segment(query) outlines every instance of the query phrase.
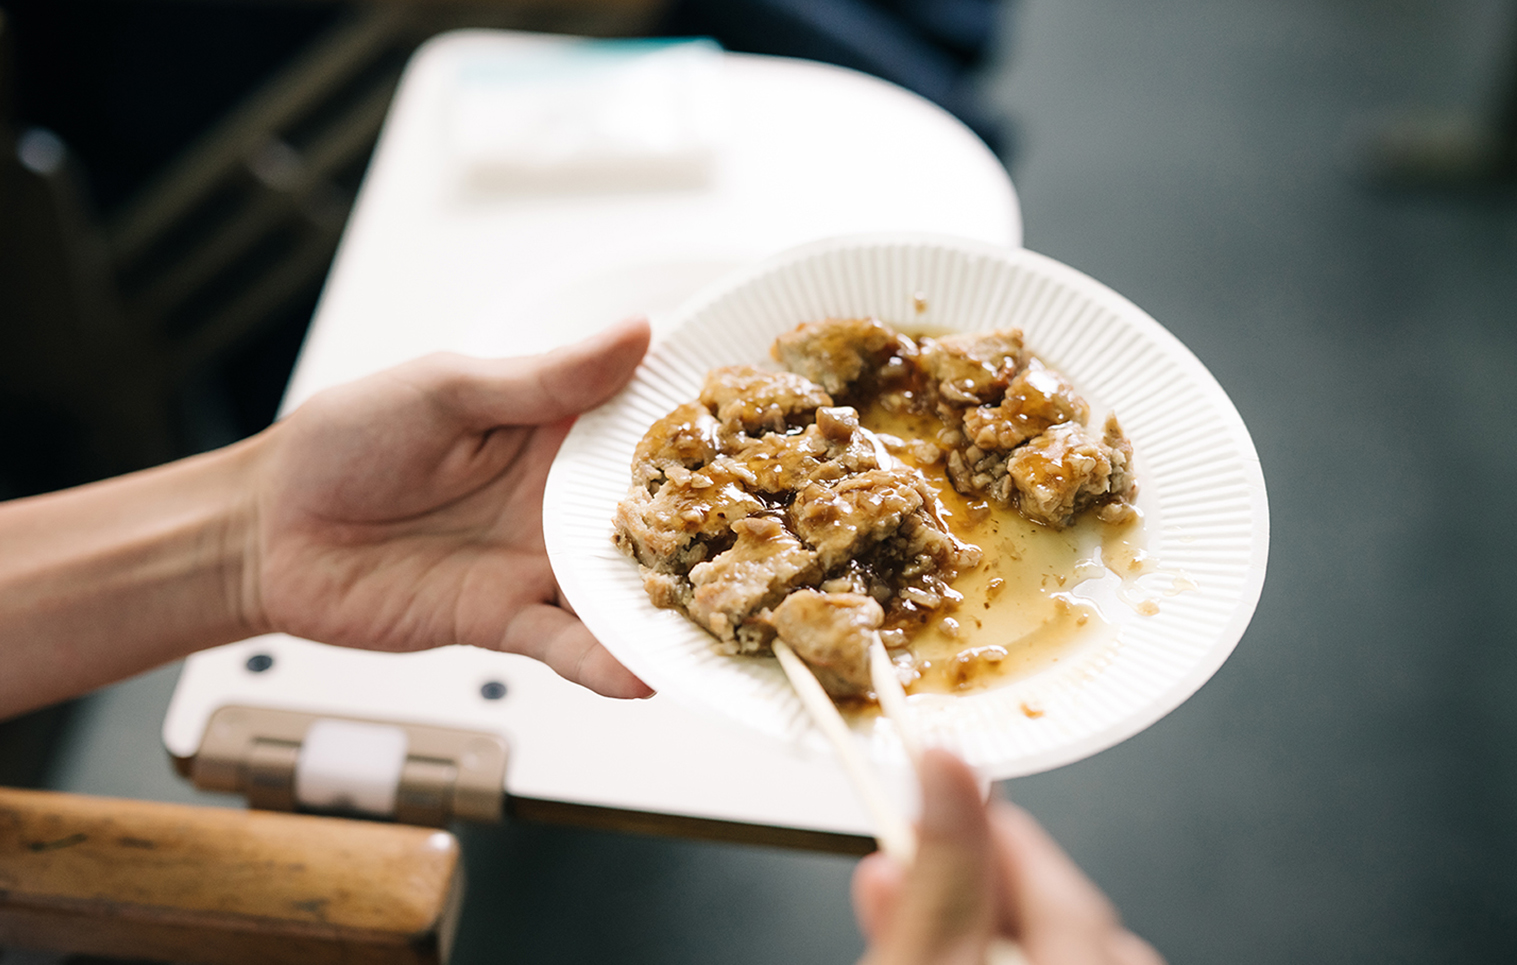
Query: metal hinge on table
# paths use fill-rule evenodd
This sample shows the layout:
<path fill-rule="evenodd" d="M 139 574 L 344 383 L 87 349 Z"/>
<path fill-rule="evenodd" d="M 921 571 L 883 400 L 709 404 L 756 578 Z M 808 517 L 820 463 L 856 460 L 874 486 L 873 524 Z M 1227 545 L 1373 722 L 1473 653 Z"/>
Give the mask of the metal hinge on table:
<path fill-rule="evenodd" d="M 193 783 L 200 789 L 245 794 L 251 807 L 273 810 L 335 812 L 387 818 L 410 824 L 440 826 L 455 818 L 478 821 L 497 821 L 502 814 L 507 747 L 497 735 L 428 726 L 341 718 L 275 709 L 227 706 L 213 713 L 189 771 Z"/>

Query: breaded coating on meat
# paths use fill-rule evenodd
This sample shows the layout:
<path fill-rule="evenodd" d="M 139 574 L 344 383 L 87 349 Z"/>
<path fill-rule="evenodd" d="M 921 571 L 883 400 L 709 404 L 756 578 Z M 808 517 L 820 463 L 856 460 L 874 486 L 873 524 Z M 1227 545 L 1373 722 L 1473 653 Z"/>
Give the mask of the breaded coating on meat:
<path fill-rule="evenodd" d="M 921 340 L 918 361 L 941 400 L 951 406 L 975 406 L 997 401 L 1022 364 L 1025 349 L 1020 329 L 974 332 Z"/>
<path fill-rule="evenodd" d="M 1111 498 L 1097 502 L 1095 513 L 1103 522 L 1115 524 L 1130 522 L 1137 515 L 1133 502 L 1137 494 L 1137 488 L 1133 465 L 1133 446 L 1122 430 L 1115 413 L 1108 415 L 1103 428 L 1103 443 L 1109 450 L 1112 468 L 1108 484 Z"/>
<path fill-rule="evenodd" d="M 663 481 L 666 470 L 672 468 L 699 469 L 716 457 L 718 450 L 718 423 L 705 406 L 692 402 L 680 406 L 653 424 L 639 442 L 634 454 L 632 473 L 634 484 L 655 487 Z"/>
<path fill-rule="evenodd" d="M 786 372 L 769 372 L 750 366 L 731 366 L 712 369 L 707 376 L 699 398 L 700 403 L 714 413 L 725 433 L 755 435 L 763 431 L 783 432 L 793 425 L 802 425 L 812 421 L 816 407 L 832 405 L 833 400 L 821 387 L 801 376 Z"/>
<path fill-rule="evenodd" d="M 771 494 L 789 493 L 812 481 L 835 481 L 849 474 L 877 468 L 890 468 L 895 462 L 875 435 L 859 425 L 857 411 L 848 407 L 821 407 L 816 410 L 816 422 L 802 431 L 788 434 L 768 433 L 755 440 L 738 440 L 737 451 L 730 457 L 719 457 L 718 461 L 731 463 L 738 467 L 733 471 L 744 476 L 750 489 Z"/>
<path fill-rule="evenodd" d="M 1076 394 L 1074 388 L 1063 376 L 1034 359 L 1010 381 L 1000 405 L 975 407 L 964 411 L 963 432 L 971 444 L 985 451 L 1008 451 L 1057 424 L 1065 422 L 1087 423 L 1089 416 L 1089 405 Z"/>
<path fill-rule="evenodd" d="M 803 324 L 778 337 L 771 347 L 771 356 L 789 369 L 817 383 L 835 396 L 845 393 L 859 380 L 870 375 L 894 353 L 902 336 L 876 319 L 833 319 Z"/>
<path fill-rule="evenodd" d="M 790 510 L 790 518 L 797 534 L 819 553 L 824 568 L 829 570 L 864 552 L 900 529 L 902 518 L 923 506 L 923 495 L 917 484 L 921 477 L 915 470 L 870 470 L 845 479 L 833 486 L 810 483 L 797 494 Z"/>
<path fill-rule="evenodd" d="M 696 542 L 699 537 L 722 539 L 730 534 L 732 523 L 762 511 L 765 505 L 743 488 L 741 479 L 723 467 L 715 465 L 693 472 L 670 469 L 670 479 L 651 497 L 646 490 L 636 486 L 619 505 L 614 520 L 616 545 L 644 566 L 667 572 L 683 572 L 704 557 L 704 545 Z"/>
<path fill-rule="evenodd" d="M 988 499 L 1002 505 L 1011 504 L 1015 486 L 1009 475 L 1008 457 L 1005 452 L 983 450 L 972 444 L 951 448 L 945 461 L 949 478 L 955 489 L 962 494 Z"/>
<path fill-rule="evenodd" d="M 1132 449 L 1112 418 L 1107 423 L 1108 434 L 1102 439 L 1095 438 L 1088 429 L 1076 422 L 1063 423 L 1052 427 L 1012 453 L 1008 461 L 1009 475 L 1016 487 L 1019 510 L 1030 519 L 1056 527 L 1068 526 L 1077 512 L 1102 500 L 1126 497 L 1131 478 L 1127 471 Z"/>
<path fill-rule="evenodd" d="M 788 434 L 767 433 L 756 439 L 743 440 L 734 455 L 718 457 L 718 462 L 734 467 L 732 471 L 744 477 L 747 488 L 756 493 L 775 494 L 788 493 L 820 475 L 840 476 L 843 471 L 841 467 L 830 465 L 832 447 L 813 424 L 801 432 Z"/>
<path fill-rule="evenodd" d="M 948 530 L 937 495 L 918 471 L 904 468 L 890 471 L 872 471 L 849 477 L 832 487 L 810 484 L 797 495 L 790 512 L 793 528 L 808 545 L 816 549 L 829 578 L 823 589 L 871 595 L 885 605 L 889 616 L 916 621 L 958 596 L 948 586 L 959 573 L 978 564 L 983 556 L 979 547 L 962 542 Z"/>
<path fill-rule="evenodd" d="M 876 600 L 868 596 L 850 593 L 825 593 L 804 589 L 790 594 L 772 613 L 770 621 L 778 635 L 813 669 L 824 688 L 834 697 L 861 696 L 870 692 L 869 648 L 884 619 L 884 611 Z"/>
<path fill-rule="evenodd" d="M 688 614 L 717 637 L 724 652 L 752 654 L 767 644 L 772 632 L 766 623 L 749 621 L 759 610 L 778 604 L 791 589 L 814 581 L 820 574 L 817 552 L 806 548 L 775 517 L 754 516 L 736 522 L 731 527 L 737 538 L 733 546 L 713 559 L 694 566 L 689 573 L 693 591 Z"/>

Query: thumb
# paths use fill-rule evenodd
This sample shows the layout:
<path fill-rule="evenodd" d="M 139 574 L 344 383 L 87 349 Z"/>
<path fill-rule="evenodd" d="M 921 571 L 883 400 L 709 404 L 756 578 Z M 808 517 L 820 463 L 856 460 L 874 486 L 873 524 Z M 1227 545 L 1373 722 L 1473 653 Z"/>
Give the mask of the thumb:
<path fill-rule="evenodd" d="M 650 328 L 645 318 L 634 318 L 615 324 L 579 342 L 540 355 L 515 358 L 462 360 L 463 377 L 454 382 L 454 400 L 460 409 L 486 426 L 549 424 L 578 414 L 603 403 L 628 383 L 649 346 Z"/>
<path fill-rule="evenodd" d="M 866 961 L 872 965 L 891 963 L 960 963 L 978 965 L 983 961 L 987 944 L 996 928 L 995 899 L 997 884 L 989 824 L 975 776 L 968 766 L 946 751 L 931 750 L 924 754 L 919 770 L 923 787 L 923 806 L 917 854 L 895 902 L 892 917 Z"/>

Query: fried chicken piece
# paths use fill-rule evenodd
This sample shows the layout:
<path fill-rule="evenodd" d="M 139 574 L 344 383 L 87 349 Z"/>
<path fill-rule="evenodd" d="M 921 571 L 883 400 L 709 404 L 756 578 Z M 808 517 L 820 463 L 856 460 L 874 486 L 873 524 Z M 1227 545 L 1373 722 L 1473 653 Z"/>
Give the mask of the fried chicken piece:
<path fill-rule="evenodd" d="M 1133 456 L 1133 446 L 1122 430 L 1115 413 L 1108 415 L 1103 427 L 1103 443 L 1112 450 L 1113 469 L 1110 481 L 1110 492 L 1128 498 L 1136 494 L 1136 487 L 1132 464 Z"/>
<path fill-rule="evenodd" d="M 680 574 L 656 570 L 643 565 L 640 569 L 645 591 L 654 605 L 660 608 L 687 611 L 691 598 L 691 588 L 688 578 Z"/>
<path fill-rule="evenodd" d="M 935 609 L 960 598 L 948 585 L 960 572 L 980 563 L 981 549 L 958 540 L 947 528 L 936 493 L 918 471 L 905 469 L 870 471 L 846 478 L 833 487 L 811 484 L 798 494 L 790 513 L 796 533 L 819 553 L 823 568 L 831 575 L 823 588 L 869 595 L 888 607 L 891 619 L 919 620 Z"/>
<path fill-rule="evenodd" d="M 1132 503 L 1138 493 L 1133 465 L 1133 446 L 1123 432 L 1115 414 L 1108 415 L 1103 428 L 1103 442 L 1110 450 L 1112 469 L 1108 484 L 1111 497 L 1099 502 L 1095 511 L 1098 517 L 1104 522 L 1116 524 L 1130 522 L 1138 513 Z"/>
<path fill-rule="evenodd" d="M 941 514 L 941 504 L 924 481 L 920 487 L 926 491 L 923 507 L 905 520 L 896 537 L 887 547 L 901 556 L 900 574 L 908 580 L 921 576 L 930 576 L 943 582 L 944 586 L 959 573 L 976 565 L 982 560 L 982 550 L 977 546 L 960 541 L 949 529 Z"/>
<path fill-rule="evenodd" d="M 1087 423 L 1090 408 L 1064 377 L 1032 358 L 1025 368 L 1012 379 L 1000 404 L 975 407 L 964 411 L 963 431 L 970 443 L 984 451 L 1007 451 L 1040 434 L 1051 426 L 1065 422 Z"/>
<path fill-rule="evenodd" d="M 1019 510 L 1030 519 L 1058 528 L 1069 524 L 1076 513 L 1098 502 L 1126 498 L 1131 488 L 1130 460 L 1131 447 L 1114 418 L 1108 418 L 1103 438 L 1097 440 L 1085 427 L 1073 421 L 1056 425 L 1014 451 L 1007 462 L 1010 477 L 1016 487 Z"/>
<path fill-rule="evenodd" d="M 734 455 L 719 457 L 719 462 L 733 467 L 732 471 L 744 478 L 751 491 L 772 494 L 789 493 L 821 473 L 829 460 L 830 447 L 815 426 L 808 426 L 803 432 L 790 434 L 767 433 L 757 439 L 746 441 Z"/>
<path fill-rule="evenodd" d="M 1025 367 L 1011 380 L 1000 403 L 963 409 L 961 429 L 948 431 L 953 445 L 947 459 L 947 470 L 954 487 L 963 494 L 984 497 L 1005 506 L 1011 502 L 1016 486 L 1006 454 L 1060 423 L 1084 424 L 1089 418 L 1089 405 L 1075 393 L 1073 386 L 1058 373 L 1042 365 L 1037 359 L 1029 359 Z"/>
<path fill-rule="evenodd" d="M 655 495 L 636 487 L 618 506 L 614 519 L 614 540 L 617 546 L 644 566 L 666 572 L 682 572 L 704 557 L 705 546 L 696 542 L 699 538 L 725 537 L 734 522 L 763 511 L 764 505 L 742 487 L 742 480 L 726 467 L 714 465 L 693 472 L 676 468 L 668 469 L 668 479 Z"/>
<path fill-rule="evenodd" d="M 816 422 L 801 432 L 787 434 L 767 433 L 755 440 L 746 440 L 732 457 L 720 457 L 718 461 L 734 463 L 734 472 L 744 478 L 750 490 L 773 494 L 794 492 L 810 481 L 835 481 L 850 473 L 894 466 L 894 460 L 875 435 L 859 425 L 857 411 L 848 407 L 821 407 L 816 410 Z"/>
<path fill-rule="evenodd" d="M 897 462 L 879 435 L 861 426 L 858 412 L 853 407 L 819 407 L 815 428 L 829 443 L 829 459 L 847 473 L 856 473 L 874 469 L 889 469 L 897 466 Z"/>
<path fill-rule="evenodd" d="M 946 526 L 936 494 L 923 482 L 924 505 L 903 517 L 897 530 L 861 556 L 849 561 L 841 572 L 820 585 L 824 590 L 858 592 L 880 601 L 887 611 L 887 622 L 894 626 L 923 623 L 933 612 L 962 598 L 950 585 L 959 574 L 979 564 L 983 555 L 980 547 L 960 541 Z"/>
<path fill-rule="evenodd" d="M 834 697 L 861 696 L 870 692 L 869 647 L 884 618 L 883 608 L 872 597 L 850 593 L 826 593 L 803 589 L 790 594 L 773 612 L 770 619 L 777 633 L 812 669 L 826 691 Z"/>
<path fill-rule="evenodd" d="M 818 551 L 824 569 L 830 570 L 859 555 L 900 529 L 902 518 L 923 506 L 924 499 L 918 482 L 922 477 L 913 470 L 874 470 L 847 477 L 833 487 L 811 482 L 798 493 L 790 511 L 794 529 L 805 543 Z"/>
<path fill-rule="evenodd" d="M 771 356 L 790 370 L 818 384 L 835 396 L 846 392 L 862 379 L 872 374 L 890 358 L 900 344 L 900 335 L 876 319 L 831 319 L 817 322 L 805 323 L 778 337 L 771 347 Z"/>
<path fill-rule="evenodd" d="M 634 454 L 632 473 L 634 485 L 645 486 L 655 489 L 661 484 L 669 467 L 697 469 L 709 463 L 718 453 L 718 423 L 705 406 L 692 402 L 680 406 L 653 424 L 639 442 Z"/>
<path fill-rule="evenodd" d="M 1028 518 L 1060 528 L 1088 509 L 1109 523 L 1133 518 L 1132 447 L 1112 417 L 1100 437 L 1084 427 L 1090 411 L 1068 381 L 1026 354 L 1019 330 L 959 334 L 917 343 L 873 319 L 832 319 L 799 327 L 774 343 L 770 354 L 795 371 L 779 374 L 744 365 L 710 370 L 698 402 L 681 406 L 652 426 L 635 451 L 632 489 L 617 509 L 614 541 L 642 564 L 643 585 L 654 604 L 679 610 L 712 633 L 724 654 L 762 652 L 778 633 L 790 643 L 836 697 L 869 694 L 867 650 L 876 633 L 897 645 L 961 599 L 950 584 L 961 572 L 980 564 L 981 549 L 955 538 L 933 485 L 899 457 L 924 466 L 946 459 L 948 476 L 958 491 L 1018 507 Z M 933 438 L 900 439 L 863 429 L 856 408 L 833 404 L 833 392 L 922 422 L 936 416 L 941 427 Z"/>
<path fill-rule="evenodd" d="M 783 432 L 793 424 L 802 425 L 810 422 L 816 407 L 832 405 L 833 400 L 820 386 L 796 374 L 785 372 L 769 372 L 750 366 L 730 366 L 711 369 L 708 373 L 699 398 L 701 404 L 714 413 L 724 433 L 755 435 L 764 430 Z"/>
<path fill-rule="evenodd" d="M 724 653 L 753 653 L 767 644 L 773 630 L 765 623 L 750 621 L 761 609 L 772 606 L 794 588 L 814 581 L 820 574 L 817 553 L 806 548 L 773 516 L 754 516 L 737 521 L 731 527 L 737 538 L 736 544 L 713 559 L 693 566 L 689 575 L 693 591 L 688 607 L 690 616 L 716 636 Z"/>
<path fill-rule="evenodd" d="M 1001 505 L 1009 505 L 1014 491 L 1014 484 L 1009 474 L 1009 460 L 1004 452 L 983 450 L 972 444 L 964 448 L 956 448 L 949 451 L 946 461 L 948 476 L 955 489 L 962 494 L 991 500 Z"/>
<path fill-rule="evenodd" d="M 951 483 L 962 494 L 981 497 L 1003 505 L 1014 503 L 1020 512 L 1031 520 L 1060 528 L 1073 522 L 1073 517 L 1093 506 L 1102 522 L 1119 523 L 1132 519 L 1136 511 L 1130 502 L 1136 491 L 1132 470 L 1132 447 L 1113 415 L 1108 417 L 1101 440 L 1077 421 L 1054 424 L 1008 454 L 998 449 L 983 449 L 973 444 L 949 452 L 946 466 Z"/>
<path fill-rule="evenodd" d="M 939 338 L 922 340 L 918 362 L 934 386 L 940 399 L 951 406 L 978 406 L 996 401 L 1022 364 L 1024 353 L 1022 333 L 1016 329 L 963 333 Z"/>

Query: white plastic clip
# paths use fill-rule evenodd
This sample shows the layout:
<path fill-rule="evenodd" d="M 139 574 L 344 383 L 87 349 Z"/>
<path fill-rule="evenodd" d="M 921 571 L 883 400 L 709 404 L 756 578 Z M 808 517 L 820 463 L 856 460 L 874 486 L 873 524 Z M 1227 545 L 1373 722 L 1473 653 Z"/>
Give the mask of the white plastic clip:
<path fill-rule="evenodd" d="M 296 766 L 294 785 L 295 797 L 300 804 L 314 809 L 355 811 L 377 816 L 394 815 L 397 794 L 408 751 L 408 736 L 401 727 L 320 718 L 311 724 L 302 743 Z"/>

